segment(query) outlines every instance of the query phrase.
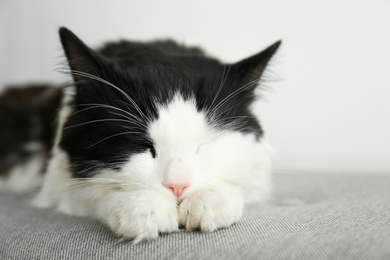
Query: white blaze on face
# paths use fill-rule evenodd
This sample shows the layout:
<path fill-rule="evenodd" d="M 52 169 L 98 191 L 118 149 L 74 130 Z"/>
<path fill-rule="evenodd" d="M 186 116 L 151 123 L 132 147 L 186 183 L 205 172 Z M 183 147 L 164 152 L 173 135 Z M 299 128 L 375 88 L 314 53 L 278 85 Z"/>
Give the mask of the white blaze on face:
<path fill-rule="evenodd" d="M 197 151 L 199 145 L 204 142 L 210 130 L 203 113 L 197 111 L 195 100 L 184 100 L 180 95 L 176 95 L 170 103 L 166 106 L 159 107 L 159 115 L 157 120 L 150 125 L 149 130 L 150 137 L 154 140 L 157 155 L 157 159 L 162 166 L 163 172 L 163 184 L 191 184 L 192 180 L 192 174 L 190 164 Z"/>
<path fill-rule="evenodd" d="M 240 187 L 247 198 L 258 198 L 260 193 L 266 193 L 270 168 L 268 152 L 263 140 L 257 141 L 254 134 L 245 134 L 235 131 L 217 129 L 208 124 L 205 114 L 197 109 L 195 100 L 191 99 L 185 100 L 180 95 L 176 95 L 167 105 L 158 107 L 158 118 L 149 125 L 149 134 L 154 143 L 157 156 L 153 159 L 149 153 L 144 153 L 133 157 L 125 169 L 125 172 L 132 176 L 145 180 L 151 187 L 169 189 L 178 197 L 187 195 L 192 192 L 217 183 L 228 183 Z M 145 164 L 140 164 L 142 160 Z"/>
<path fill-rule="evenodd" d="M 191 173 L 189 168 L 188 163 L 179 158 L 175 158 L 168 162 L 163 173 L 163 183 L 164 185 L 175 184 L 185 184 L 190 185 L 192 180 Z"/>

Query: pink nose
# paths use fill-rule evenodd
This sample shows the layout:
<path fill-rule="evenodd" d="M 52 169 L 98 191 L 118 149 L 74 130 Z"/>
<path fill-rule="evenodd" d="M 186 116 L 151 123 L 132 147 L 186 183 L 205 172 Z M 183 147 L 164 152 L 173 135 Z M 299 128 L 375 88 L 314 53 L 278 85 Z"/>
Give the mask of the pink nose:
<path fill-rule="evenodd" d="M 182 194 L 185 188 L 186 188 L 190 185 L 187 183 L 167 183 L 169 184 L 164 184 L 165 187 L 170 188 L 176 197 L 180 197 Z"/>

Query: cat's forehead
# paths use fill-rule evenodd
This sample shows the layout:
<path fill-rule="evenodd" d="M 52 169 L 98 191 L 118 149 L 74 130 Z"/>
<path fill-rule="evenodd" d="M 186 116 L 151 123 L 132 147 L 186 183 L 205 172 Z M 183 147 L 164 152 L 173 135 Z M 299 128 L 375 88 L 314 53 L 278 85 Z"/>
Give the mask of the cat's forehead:
<path fill-rule="evenodd" d="M 154 60 L 144 64 L 137 64 L 137 68 L 133 66 L 129 67 L 122 67 L 119 77 L 110 79 L 112 81 L 119 81 L 118 84 L 122 82 L 127 82 L 130 87 L 147 90 L 150 95 L 158 96 L 165 95 L 171 97 L 173 92 L 174 93 L 178 91 L 185 95 L 187 91 L 194 95 L 197 90 L 203 89 L 204 87 L 217 88 L 226 74 L 227 67 L 212 60 L 203 59 L 200 63 L 198 59 L 193 60 L 189 59 L 182 60 L 179 56 L 178 58 L 170 58 L 168 66 L 165 60 Z"/>
<path fill-rule="evenodd" d="M 187 146 L 190 150 L 192 146 L 204 140 L 211 131 L 211 127 L 209 126 L 204 112 L 198 111 L 195 100 L 191 98 L 186 99 L 180 94 L 176 93 L 172 100 L 166 104 L 158 106 L 158 117 L 149 124 L 149 134 L 157 146 L 164 149 L 169 147 L 171 150 L 182 149 Z"/>

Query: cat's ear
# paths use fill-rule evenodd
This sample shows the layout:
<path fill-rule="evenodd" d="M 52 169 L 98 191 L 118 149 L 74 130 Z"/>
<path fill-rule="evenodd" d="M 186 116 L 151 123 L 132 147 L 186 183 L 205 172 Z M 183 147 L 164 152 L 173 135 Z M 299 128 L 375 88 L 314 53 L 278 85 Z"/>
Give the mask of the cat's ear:
<path fill-rule="evenodd" d="M 101 64 L 102 64 L 101 57 L 86 45 L 72 32 L 63 26 L 59 31 L 60 39 L 72 74 L 75 82 L 79 82 L 88 78 L 88 74 L 95 76 L 99 76 L 102 67 Z"/>
<path fill-rule="evenodd" d="M 242 60 L 232 65 L 236 76 L 237 77 L 246 84 L 249 84 L 253 82 L 257 82 L 261 77 L 267 65 L 271 59 L 278 49 L 282 42 L 279 40 L 262 51 L 252 56 Z"/>

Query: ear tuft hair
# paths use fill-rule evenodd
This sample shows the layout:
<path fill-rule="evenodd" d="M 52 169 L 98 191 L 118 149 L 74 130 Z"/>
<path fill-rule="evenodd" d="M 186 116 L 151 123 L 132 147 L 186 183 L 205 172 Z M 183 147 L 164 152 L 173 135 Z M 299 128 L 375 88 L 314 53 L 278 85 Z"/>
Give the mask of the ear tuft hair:
<path fill-rule="evenodd" d="M 86 78 L 80 75 L 80 73 L 86 73 L 91 74 L 96 76 L 100 70 L 100 57 L 85 44 L 71 31 L 64 27 L 61 27 L 59 31 L 60 39 L 72 73 L 73 77 L 76 82 Z"/>
<path fill-rule="evenodd" d="M 260 79 L 267 65 L 280 46 L 281 44 L 281 39 L 265 49 L 259 53 L 238 62 L 233 65 L 238 73 L 242 78 L 247 83 L 255 81 Z"/>

